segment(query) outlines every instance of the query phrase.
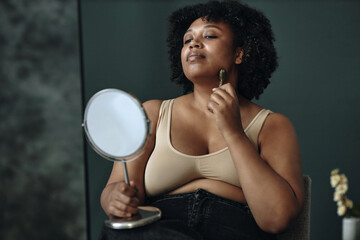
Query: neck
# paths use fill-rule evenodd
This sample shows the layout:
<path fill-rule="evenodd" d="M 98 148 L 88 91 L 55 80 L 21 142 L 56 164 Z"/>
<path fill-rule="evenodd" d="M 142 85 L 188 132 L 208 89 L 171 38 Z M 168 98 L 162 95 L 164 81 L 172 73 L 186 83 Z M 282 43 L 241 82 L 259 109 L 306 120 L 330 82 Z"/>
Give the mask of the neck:
<path fill-rule="evenodd" d="M 203 112 L 208 113 L 208 110 L 207 105 L 210 99 L 210 97 L 213 91 L 211 90 L 216 87 L 218 86 L 202 86 L 194 85 L 193 100 L 193 106 L 199 110 Z"/>
<path fill-rule="evenodd" d="M 193 106 L 197 109 L 207 114 L 209 113 L 208 108 L 207 106 L 210 99 L 210 97 L 213 92 L 212 88 L 216 88 L 219 87 L 219 81 L 213 81 L 212 84 L 204 84 L 194 83 L 194 90 L 192 94 L 193 98 L 192 97 L 193 102 Z M 231 82 L 230 83 L 234 88 L 236 88 L 235 81 L 231 81 L 231 79 L 225 83 Z M 238 96 L 239 102 L 243 100 L 244 98 L 240 96 Z M 211 82 L 209 81 L 204 81 L 205 82 Z M 198 82 L 202 82 L 202 81 L 198 81 Z"/>
<path fill-rule="evenodd" d="M 215 88 L 219 87 L 220 80 L 218 74 L 214 75 L 208 75 L 208 74 L 204 76 L 198 76 L 193 78 L 192 81 L 194 85 L 193 98 L 193 106 L 199 110 L 206 113 L 209 113 L 207 106 L 210 99 L 211 94 L 213 93 L 212 89 Z M 228 69 L 226 74 L 227 78 L 224 84 L 229 83 L 236 89 L 237 85 L 237 73 L 235 68 L 232 68 Z"/>

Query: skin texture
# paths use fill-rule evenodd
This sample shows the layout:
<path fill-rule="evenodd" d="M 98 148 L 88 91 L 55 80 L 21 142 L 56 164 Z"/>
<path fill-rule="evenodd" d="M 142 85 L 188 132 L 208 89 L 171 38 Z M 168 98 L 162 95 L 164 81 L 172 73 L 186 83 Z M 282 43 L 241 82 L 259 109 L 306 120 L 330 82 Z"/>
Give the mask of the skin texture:
<path fill-rule="evenodd" d="M 277 233 L 284 231 L 299 213 L 303 204 L 303 185 L 300 152 L 295 130 L 287 117 L 281 114 L 275 113 L 268 115 L 258 138 L 259 150 L 255 149 L 245 134 L 244 129 L 262 108 L 236 93 L 237 79 L 237 67 L 242 61 L 242 51 L 240 47 L 233 46 L 233 34 L 227 24 L 223 22 L 208 22 L 198 18 L 191 25 L 185 34 L 181 56 L 182 65 L 185 75 L 194 85 L 194 92 L 175 99 L 173 107 L 170 136 L 173 147 L 183 153 L 191 155 L 201 155 L 215 152 L 228 146 L 241 184 L 240 188 L 224 182 L 206 179 L 196 179 L 172 191 L 168 194 L 188 192 L 201 188 L 227 198 L 248 204 L 259 227 L 268 232 Z M 104 210 L 109 216 L 129 216 L 137 211 L 136 206 L 144 202 L 144 174 L 146 163 L 154 147 L 157 120 L 161 101 L 157 100 L 151 100 L 143 104 L 152 123 L 152 134 L 148 150 L 141 158 L 128 164 L 129 176 L 133 181 L 129 187 L 123 183 L 123 178 L 120 163 L 115 163 L 107 185 L 104 189 L 101 198 L 101 203 Z M 219 87 L 218 71 L 223 67 L 227 73 L 227 81 L 223 86 Z"/>

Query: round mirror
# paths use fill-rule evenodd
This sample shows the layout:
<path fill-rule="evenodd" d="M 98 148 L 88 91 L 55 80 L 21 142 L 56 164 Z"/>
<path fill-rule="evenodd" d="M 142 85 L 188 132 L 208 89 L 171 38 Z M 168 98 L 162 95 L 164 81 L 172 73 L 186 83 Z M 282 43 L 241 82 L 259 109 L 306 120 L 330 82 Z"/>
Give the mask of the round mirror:
<path fill-rule="evenodd" d="M 151 127 L 150 122 L 140 102 L 135 97 L 128 93 L 117 89 L 105 89 L 92 96 L 85 109 L 83 126 L 85 130 L 88 141 L 94 150 L 106 159 L 113 161 L 121 161 L 123 167 L 125 183 L 129 184 L 126 162 L 134 160 L 143 154 L 149 141 L 150 131 Z M 105 222 L 105 226 L 115 229 L 127 229 L 147 225 L 161 218 L 161 211 L 155 207 L 145 206 L 140 206 L 137 214 L 127 218 L 121 218 L 113 217 Z"/>
<path fill-rule="evenodd" d="M 128 161 L 133 160 L 140 156 L 146 148 L 146 144 L 150 134 L 150 122 L 146 114 L 139 101 L 134 97 L 128 93 L 117 89 L 105 89 L 95 94 L 89 101 L 86 107 L 84 117 L 84 127 L 89 142 L 97 152 L 108 160 L 117 161 Z"/>

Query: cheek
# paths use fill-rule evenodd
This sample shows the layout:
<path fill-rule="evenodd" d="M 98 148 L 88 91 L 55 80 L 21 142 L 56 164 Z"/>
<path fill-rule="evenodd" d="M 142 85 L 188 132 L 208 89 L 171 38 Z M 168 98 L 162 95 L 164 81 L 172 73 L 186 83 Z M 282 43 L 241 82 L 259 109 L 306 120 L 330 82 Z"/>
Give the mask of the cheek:
<path fill-rule="evenodd" d="M 181 63 L 183 66 L 186 60 L 186 52 L 185 54 L 186 50 L 185 52 L 184 48 L 182 48 L 181 53 Z"/>
<path fill-rule="evenodd" d="M 181 61 L 184 61 L 184 58 L 185 54 L 183 49 L 181 52 Z"/>
<path fill-rule="evenodd" d="M 225 63 L 225 62 L 228 63 L 232 61 L 234 57 L 234 51 L 231 47 L 227 47 L 229 46 L 228 42 L 222 42 L 215 45 L 211 46 L 208 47 L 208 51 L 210 51 L 215 58 L 216 59 Z"/>
<path fill-rule="evenodd" d="M 234 57 L 234 53 L 233 49 L 225 48 L 221 49 L 219 49 L 219 59 L 222 59 L 223 63 L 229 65 L 233 64 L 235 61 Z"/>
<path fill-rule="evenodd" d="M 233 62 L 232 56 L 230 55 L 226 52 L 225 53 L 223 48 L 222 50 L 218 52 L 212 60 L 211 63 L 213 67 L 218 68 L 229 68 L 230 66 Z"/>

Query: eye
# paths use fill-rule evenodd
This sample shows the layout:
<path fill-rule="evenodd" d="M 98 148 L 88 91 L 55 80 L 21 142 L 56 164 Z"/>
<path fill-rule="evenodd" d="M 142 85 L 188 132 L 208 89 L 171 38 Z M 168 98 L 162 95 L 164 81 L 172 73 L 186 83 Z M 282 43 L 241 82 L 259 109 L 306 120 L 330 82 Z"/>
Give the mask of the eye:
<path fill-rule="evenodd" d="M 193 40 L 190 38 L 186 40 L 185 40 L 184 44 L 187 44 L 191 42 Z"/>
<path fill-rule="evenodd" d="M 214 39 L 219 37 L 212 35 L 207 35 L 205 36 L 204 37 L 204 38 L 209 39 Z"/>

